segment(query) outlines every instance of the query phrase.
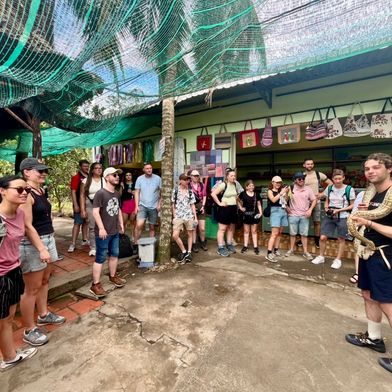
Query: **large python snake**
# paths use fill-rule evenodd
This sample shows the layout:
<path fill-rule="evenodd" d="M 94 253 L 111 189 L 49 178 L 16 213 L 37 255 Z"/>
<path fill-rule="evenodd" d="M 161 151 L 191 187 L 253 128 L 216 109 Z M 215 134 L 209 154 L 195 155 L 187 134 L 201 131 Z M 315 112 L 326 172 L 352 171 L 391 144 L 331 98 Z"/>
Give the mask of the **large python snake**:
<path fill-rule="evenodd" d="M 357 224 L 351 219 L 354 217 L 359 217 L 373 221 L 383 218 L 392 212 L 392 185 L 388 190 L 382 203 L 376 209 L 363 211 L 359 210 L 350 215 L 347 220 L 348 231 L 355 238 L 354 243 L 354 247 L 358 256 L 363 259 L 366 260 L 373 255 L 375 251 L 379 249 L 371 240 L 367 239 L 364 235 L 365 226 L 357 227 Z M 373 184 L 370 184 L 365 192 L 362 203 L 368 204 L 375 195 L 376 194 L 376 190 Z"/>

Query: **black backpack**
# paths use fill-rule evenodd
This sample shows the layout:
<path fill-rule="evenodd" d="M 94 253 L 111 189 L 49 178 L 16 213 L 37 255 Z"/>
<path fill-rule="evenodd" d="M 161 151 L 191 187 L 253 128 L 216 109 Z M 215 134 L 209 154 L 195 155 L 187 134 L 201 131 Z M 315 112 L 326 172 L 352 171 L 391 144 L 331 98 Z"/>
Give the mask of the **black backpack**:
<path fill-rule="evenodd" d="M 125 234 L 120 234 L 119 241 L 119 258 L 129 257 L 133 255 L 133 248 L 129 236 Z"/>

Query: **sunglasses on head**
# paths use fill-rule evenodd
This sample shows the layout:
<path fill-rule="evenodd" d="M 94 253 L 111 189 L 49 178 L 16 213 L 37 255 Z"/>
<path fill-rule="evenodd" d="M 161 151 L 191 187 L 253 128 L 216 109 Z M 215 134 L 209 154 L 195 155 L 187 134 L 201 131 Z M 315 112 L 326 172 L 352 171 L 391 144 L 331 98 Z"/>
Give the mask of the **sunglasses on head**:
<path fill-rule="evenodd" d="M 20 186 L 18 187 L 9 187 L 6 189 L 15 189 L 20 196 L 24 191 L 28 194 L 31 192 L 31 187 L 26 187 Z"/>

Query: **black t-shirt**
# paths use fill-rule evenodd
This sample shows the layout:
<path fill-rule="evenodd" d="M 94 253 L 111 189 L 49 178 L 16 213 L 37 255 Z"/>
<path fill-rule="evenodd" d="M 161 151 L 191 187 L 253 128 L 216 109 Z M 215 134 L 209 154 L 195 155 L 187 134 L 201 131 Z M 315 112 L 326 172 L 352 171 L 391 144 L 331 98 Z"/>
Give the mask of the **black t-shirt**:
<path fill-rule="evenodd" d="M 134 199 L 134 196 L 133 191 L 135 190 L 135 186 L 134 183 L 129 184 L 125 183 L 124 182 L 124 186 L 121 197 L 121 201 L 123 202 L 125 201 Z"/>
<path fill-rule="evenodd" d="M 280 201 L 280 197 L 277 201 L 273 202 L 268 198 L 268 203 L 269 203 L 271 207 L 281 207 Z M 275 191 L 271 190 L 274 197 L 280 193 L 277 191 Z"/>
<path fill-rule="evenodd" d="M 30 193 L 34 200 L 34 203 L 32 207 L 32 225 L 36 230 L 39 236 L 51 234 L 54 232 L 51 215 L 51 205 L 45 193 L 38 194 L 33 191 Z"/>
<path fill-rule="evenodd" d="M 254 212 L 258 213 L 257 204 L 258 201 L 262 201 L 260 195 L 255 192 L 253 196 L 249 196 L 246 192 L 247 191 L 243 191 L 239 196 L 239 197 L 243 204 L 244 209 L 245 207 L 246 212 Z"/>
<path fill-rule="evenodd" d="M 384 254 L 392 255 L 392 239 L 385 236 L 375 230 L 371 229 L 366 229 L 364 234 L 366 238 L 374 242 L 375 246 L 390 245 L 384 249 Z M 369 210 L 373 210 L 379 207 L 379 206 L 383 201 L 388 190 L 388 189 L 381 193 L 377 193 L 372 199 L 369 204 Z M 374 221 L 373 222 L 388 226 L 392 226 L 392 212 L 385 217 Z"/>

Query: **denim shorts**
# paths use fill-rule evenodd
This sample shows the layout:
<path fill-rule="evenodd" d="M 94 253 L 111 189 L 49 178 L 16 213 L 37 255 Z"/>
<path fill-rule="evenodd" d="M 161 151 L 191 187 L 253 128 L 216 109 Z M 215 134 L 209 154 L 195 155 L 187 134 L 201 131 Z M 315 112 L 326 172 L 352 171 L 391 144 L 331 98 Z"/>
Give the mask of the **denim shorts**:
<path fill-rule="evenodd" d="M 324 235 L 328 237 L 332 237 L 335 233 L 336 230 L 339 238 L 346 238 L 346 237 L 348 233 L 347 222 L 347 218 L 338 219 L 336 218 L 330 218 L 326 215 L 321 224 L 321 235 Z"/>
<path fill-rule="evenodd" d="M 74 224 L 77 225 L 81 225 L 85 223 L 85 219 L 81 217 L 80 213 L 74 213 Z"/>
<path fill-rule="evenodd" d="M 38 250 L 37 250 L 26 237 L 21 240 L 20 246 L 20 250 L 21 268 L 23 273 L 35 272 L 43 270 L 47 267 L 47 263 L 41 261 L 40 254 Z M 47 234 L 39 237 L 48 251 L 52 262 L 58 261 L 58 256 L 55 239 L 53 234 Z"/>
<path fill-rule="evenodd" d="M 270 225 L 270 226 L 275 228 L 288 226 L 288 222 L 287 213 L 285 209 L 281 207 L 275 206 L 271 206 Z"/>
<path fill-rule="evenodd" d="M 107 256 L 112 257 L 119 257 L 119 233 L 116 234 L 108 235 L 104 241 L 102 238 L 101 240 L 97 234 L 95 238 L 96 242 L 96 257 L 95 262 L 99 264 L 103 264 L 106 260 Z"/>
<path fill-rule="evenodd" d="M 304 216 L 289 216 L 288 218 L 290 233 L 291 236 L 295 236 L 295 235 L 299 234 L 302 236 L 308 236 L 309 224 L 309 218 L 308 218 Z"/>
<path fill-rule="evenodd" d="M 147 208 L 142 205 L 139 205 L 137 216 L 137 220 L 147 220 L 149 224 L 154 225 L 156 225 L 158 221 L 158 212 L 156 208 L 154 209 Z"/>
<path fill-rule="evenodd" d="M 359 259 L 358 282 L 358 287 L 361 289 L 370 291 L 370 297 L 374 300 L 383 303 L 392 303 L 392 270 L 388 270 L 388 269 L 379 251 L 377 251 L 367 260 Z M 391 253 L 385 254 L 389 262 L 392 262 Z"/>

